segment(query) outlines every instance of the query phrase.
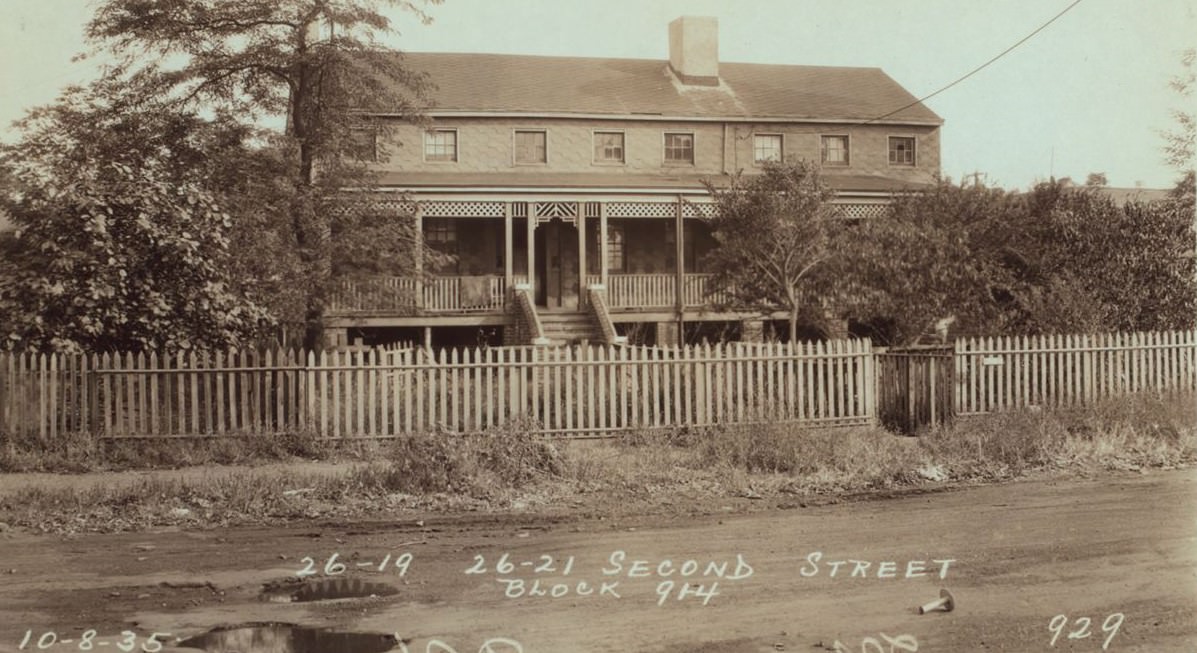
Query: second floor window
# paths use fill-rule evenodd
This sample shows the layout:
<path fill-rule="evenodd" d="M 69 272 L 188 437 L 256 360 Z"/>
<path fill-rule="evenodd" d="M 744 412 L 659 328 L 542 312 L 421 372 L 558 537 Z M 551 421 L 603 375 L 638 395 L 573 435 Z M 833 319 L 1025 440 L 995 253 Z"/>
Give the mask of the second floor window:
<path fill-rule="evenodd" d="M 694 138 L 693 134 L 687 133 L 666 133 L 664 136 L 664 160 L 666 163 L 687 164 L 694 164 Z"/>
<path fill-rule="evenodd" d="M 547 162 L 547 133 L 543 131 L 524 130 L 515 132 L 515 164 L 542 164 Z"/>
<path fill-rule="evenodd" d="M 780 162 L 783 158 L 783 139 L 781 134 L 756 134 L 753 139 L 754 163 L 775 162 Z"/>
<path fill-rule="evenodd" d="M 889 163 L 892 165 L 902 165 L 911 166 L 915 165 L 915 139 L 912 137 L 889 137 L 888 141 L 889 145 Z"/>
<path fill-rule="evenodd" d="M 424 153 L 426 161 L 453 162 L 458 161 L 457 134 L 456 130 L 438 130 L 425 131 Z"/>
<path fill-rule="evenodd" d="M 848 136 L 822 136 L 821 160 L 824 165 L 832 165 L 845 166 L 849 164 L 849 141 Z"/>
<path fill-rule="evenodd" d="M 600 163 L 624 163 L 624 132 L 594 132 L 594 161 Z"/>

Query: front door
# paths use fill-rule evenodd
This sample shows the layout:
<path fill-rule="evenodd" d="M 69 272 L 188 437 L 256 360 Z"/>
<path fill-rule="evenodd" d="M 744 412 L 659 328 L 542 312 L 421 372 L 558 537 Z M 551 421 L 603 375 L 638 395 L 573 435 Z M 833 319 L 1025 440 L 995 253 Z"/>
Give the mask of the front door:
<path fill-rule="evenodd" d="M 537 226 L 535 233 L 535 269 L 536 297 L 538 305 L 550 310 L 577 310 L 579 281 L 578 233 L 575 227 L 558 219 Z"/>

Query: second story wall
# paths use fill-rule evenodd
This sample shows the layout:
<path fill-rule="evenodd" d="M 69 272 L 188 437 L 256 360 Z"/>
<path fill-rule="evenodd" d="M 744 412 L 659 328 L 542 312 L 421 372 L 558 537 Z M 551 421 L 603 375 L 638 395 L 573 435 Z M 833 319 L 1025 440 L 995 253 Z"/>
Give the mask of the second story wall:
<path fill-rule="evenodd" d="M 822 161 L 825 137 L 832 138 L 836 147 L 847 143 L 846 159 L 824 163 L 825 174 L 877 175 L 897 180 L 928 182 L 939 172 L 939 128 L 932 126 L 850 125 L 799 123 L 742 123 L 616 120 L 473 118 L 444 118 L 433 121 L 430 130 L 448 130 L 437 147 L 426 145 L 424 129 L 407 123 L 395 126 L 389 139 L 378 144 L 384 159 L 377 164 L 380 170 L 399 172 L 544 174 L 551 173 L 583 173 L 614 176 L 632 174 L 716 176 L 726 172 L 759 168 L 753 152 L 779 144 L 785 157 Z M 890 163 L 890 137 L 903 139 L 902 146 L 914 145 L 913 159 Z M 666 134 L 682 135 L 672 140 L 674 161 L 666 160 Z M 606 160 L 596 154 L 596 139 L 607 139 Z M 686 142 L 692 145 L 692 161 L 686 161 Z M 445 156 L 451 139 L 455 156 Z M 529 162 L 516 160 L 519 149 Z M 539 162 L 542 145 L 545 159 Z"/>

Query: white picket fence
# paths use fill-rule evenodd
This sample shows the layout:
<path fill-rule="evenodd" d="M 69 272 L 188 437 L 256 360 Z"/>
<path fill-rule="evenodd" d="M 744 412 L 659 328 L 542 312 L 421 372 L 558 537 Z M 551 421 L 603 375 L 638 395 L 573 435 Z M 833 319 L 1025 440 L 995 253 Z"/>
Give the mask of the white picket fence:
<path fill-rule="evenodd" d="M 0 420 L 7 430 L 51 438 L 65 431 L 86 430 L 108 437 L 185 436 L 309 429 L 329 438 L 384 437 L 434 430 L 477 431 L 521 419 L 539 423 L 544 434 L 593 436 L 646 427 L 674 427 L 770 420 L 833 425 L 870 423 L 873 414 L 871 346 L 865 340 L 790 345 L 733 343 L 721 346 L 662 348 L 612 346 L 483 348 L 428 351 L 422 349 L 307 352 L 234 352 L 178 355 L 0 356 L 0 399 L 9 391 Z"/>
<path fill-rule="evenodd" d="M 967 415 L 1028 406 L 1054 406 L 1088 404 L 1100 399 L 1146 391 L 1164 393 L 1191 393 L 1197 391 L 1197 331 L 1185 331 L 1019 337 L 992 337 L 958 340 L 955 345 L 955 415 Z"/>
<path fill-rule="evenodd" d="M 330 438 L 384 438 L 425 431 L 470 432 L 521 420 L 539 424 L 541 433 L 565 436 L 603 436 L 634 429 L 777 421 L 808 425 L 858 425 L 878 422 L 880 403 L 906 406 L 916 427 L 923 412 L 941 418 L 1022 407 L 1083 404 L 1132 392 L 1197 393 L 1197 331 L 1023 338 L 960 339 L 944 365 L 953 367 L 950 381 L 937 366 L 894 365 L 887 359 L 915 354 L 879 354 L 864 339 L 792 344 L 731 344 L 669 348 L 613 346 L 480 348 L 434 351 L 415 349 L 308 352 L 292 351 L 192 353 L 163 357 L 153 354 L 52 355 L 0 353 L 0 438 L 36 437 L 49 442 L 65 433 L 84 432 L 106 437 L 188 437 L 309 430 Z M 924 369 L 935 378 L 920 382 Z"/>

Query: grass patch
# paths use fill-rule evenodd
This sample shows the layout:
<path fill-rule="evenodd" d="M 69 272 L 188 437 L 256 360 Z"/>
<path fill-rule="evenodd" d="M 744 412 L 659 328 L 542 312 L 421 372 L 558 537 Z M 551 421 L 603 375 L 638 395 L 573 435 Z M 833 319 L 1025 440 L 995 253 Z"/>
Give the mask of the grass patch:
<path fill-rule="evenodd" d="M 649 488 L 659 492 L 671 487 L 679 492 L 701 486 L 741 495 L 846 493 L 916 486 L 930 482 L 1003 480 L 1045 470 L 1087 473 L 1098 471 L 1172 467 L 1197 461 L 1197 402 L 1190 396 L 1137 395 L 1104 401 L 1093 406 L 1044 410 L 1024 409 L 960 419 L 914 438 L 897 436 L 877 427 L 802 429 L 788 424 L 723 425 L 699 429 L 646 431 L 629 434 L 607 448 L 581 452 L 570 449 L 571 474 L 597 489 Z"/>
<path fill-rule="evenodd" d="M 560 476 L 565 469 L 559 452 L 549 440 L 529 435 L 534 428 L 526 422 L 517 421 L 476 434 L 429 433 L 400 438 L 384 452 L 387 464 L 371 466 L 362 476 L 363 482 L 387 490 L 413 493 L 455 492 L 478 498 L 495 498 L 510 490 L 518 490 L 536 481 Z"/>
<path fill-rule="evenodd" d="M 951 478 L 991 480 L 1018 476 L 1033 470 L 1052 469 L 1084 471 L 1176 466 L 1197 460 L 1197 402 L 1193 396 L 1169 397 L 1141 394 L 1102 401 L 1090 407 L 1063 407 L 1051 409 L 1022 409 L 962 419 L 944 427 L 924 432 L 918 440 L 928 454 Z"/>
<path fill-rule="evenodd" d="M 27 487 L 0 496 L 0 521 L 42 531 L 133 530 L 168 524 L 202 527 L 320 518 L 355 519 L 408 510 L 495 510 L 539 504 L 567 504 L 591 513 L 674 510 L 688 503 L 701 510 L 734 497 L 760 499 L 807 495 L 834 495 L 921 486 L 931 482 L 994 481 L 1041 471 L 1075 473 L 1172 467 L 1197 461 L 1197 403 L 1194 398 L 1141 395 L 1106 401 L 1088 408 L 1026 409 L 961 419 L 914 437 L 897 436 L 879 428 L 802 429 L 780 423 L 634 432 L 609 441 L 561 443 L 529 435 L 535 425 L 518 422 L 477 434 L 427 433 L 376 444 L 333 470 L 311 475 L 244 469 L 187 477 L 158 477 L 127 482 L 72 483 L 65 488 Z M 210 442 L 205 448 L 186 442 L 131 441 L 120 445 L 146 449 L 104 451 L 103 465 L 188 464 L 294 457 L 327 457 L 331 446 L 301 436 L 291 440 L 274 436 Z M 54 465 L 74 464 L 94 470 L 86 443 L 66 439 L 47 459 Z M 9 456 L 10 464 L 34 464 Z"/>
<path fill-rule="evenodd" d="M 55 439 L 43 442 L 36 438 L 15 438 L 0 445 L 0 472 L 56 472 L 77 473 L 107 471 L 166 469 L 215 464 L 226 465 L 246 465 L 270 462 L 322 459 L 353 458 L 359 454 L 355 450 L 338 447 L 336 443 L 308 431 L 264 434 L 247 433 L 217 437 L 177 438 L 101 439 L 86 433 L 76 432 L 60 434 Z"/>
<path fill-rule="evenodd" d="M 331 474 L 300 474 L 247 470 L 217 471 L 195 478 L 154 477 L 121 484 L 101 481 L 86 487 L 72 486 L 63 488 L 27 487 L 0 496 L 0 520 L 39 531 L 60 532 L 137 530 L 160 525 L 218 526 L 327 517 L 348 518 L 378 515 L 390 510 L 444 508 L 452 509 L 497 507 L 511 501 L 526 486 L 559 476 L 565 467 L 556 448 L 547 440 L 528 436 L 528 424 L 517 423 L 471 435 L 434 433 L 402 438 L 379 449 L 373 461 L 348 463 Z"/>

